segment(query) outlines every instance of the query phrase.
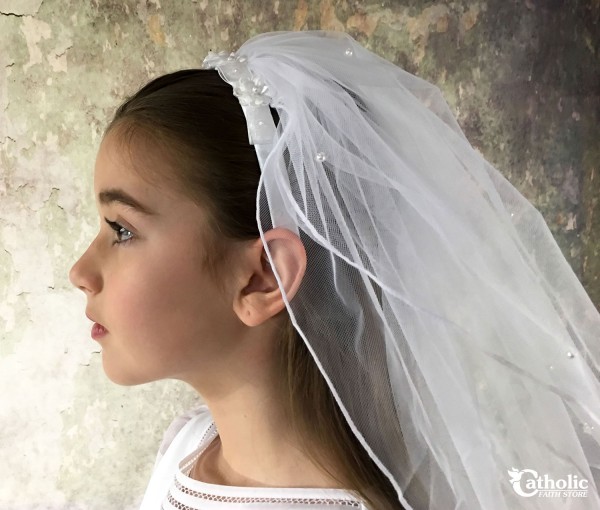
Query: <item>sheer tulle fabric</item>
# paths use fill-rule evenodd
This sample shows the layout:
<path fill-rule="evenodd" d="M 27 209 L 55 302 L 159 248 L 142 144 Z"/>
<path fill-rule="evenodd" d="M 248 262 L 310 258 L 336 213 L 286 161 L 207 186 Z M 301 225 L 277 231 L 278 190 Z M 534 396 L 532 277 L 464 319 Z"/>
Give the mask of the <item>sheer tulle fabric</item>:
<path fill-rule="evenodd" d="M 600 315 L 560 251 L 541 214 L 490 164 L 468 143 L 438 88 L 366 50 L 346 33 L 321 31 L 264 33 L 247 41 L 235 54 L 247 57 L 247 68 L 266 83 L 280 121 L 269 142 L 255 144 L 262 171 L 257 198 L 257 219 L 262 233 L 274 227 L 285 227 L 300 236 L 307 250 L 308 268 L 299 292 L 289 301 L 280 283 L 289 314 L 320 368 L 354 433 L 397 490 L 399 501 L 408 509 L 600 509 L 597 485 L 600 481 Z M 508 471 L 528 469 L 556 480 L 576 476 L 589 482 L 588 497 L 526 498 L 515 493 Z"/>

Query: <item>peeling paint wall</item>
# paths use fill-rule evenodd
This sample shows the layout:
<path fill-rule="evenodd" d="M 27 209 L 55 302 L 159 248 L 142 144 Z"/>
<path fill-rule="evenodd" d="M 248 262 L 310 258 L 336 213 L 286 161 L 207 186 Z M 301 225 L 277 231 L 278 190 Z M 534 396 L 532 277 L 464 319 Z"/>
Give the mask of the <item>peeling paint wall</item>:
<path fill-rule="evenodd" d="M 0 398 L 0 509 L 108 509 L 137 508 L 151 470 L 162 432 L 171 419 L 196 401 L 189 389 L 173 382 L 159 382 L 140 387 L 116 387 L 104 376 L 96 345 L 90 338 L 84 295 L 69 284 L 67 271 L 97 233 L 99 222 L 93 198 L 92 169 L 102 130 L 117 104 L 151 77 L 181 68 L 198 66 L 208 49 L 235 49 L 249 37 L 268 30 L 344 29 L 372 51 L 439 85 L 469 139 L 544 215 L 569 262 L 596 304 L 600 304 L 600 191 L 599 2 L 505 0 L 437 2 L 416 0 L 373 2 L 321 0 L 258 2 L 151 0 L 95 0 L 83 2 L 50 0 L 0 0 Z"/>

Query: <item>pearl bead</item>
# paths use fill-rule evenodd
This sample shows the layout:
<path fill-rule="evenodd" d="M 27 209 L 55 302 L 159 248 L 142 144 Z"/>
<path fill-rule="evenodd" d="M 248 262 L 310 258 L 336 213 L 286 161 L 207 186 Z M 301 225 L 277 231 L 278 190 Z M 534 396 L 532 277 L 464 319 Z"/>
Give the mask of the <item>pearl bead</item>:
<path fill-rule="evenodd" d="M 260 77 L 254 75 L 249 70 L 246 56 L 236 55 L 234 51 L 228 55 L 226 51 L 222 51 L 217 54 L 211 50 L 203 62 L 203 68 L 221 69 L 222 65 L 227 71 L 228 77 L 226 80 L 233 88 L 233 92 L 234 96 L 238 97 L 239 101 L 242 106 L 256 106 L 269 105 L 272 98 L 269 95 L 269 88 Z M 260 125 L 264 125 L 263 121 Z"/>
<path fill-rule="evenodd" d="M 317 161 L 322 162 L 326 160 L 326 157 L 324 153 L 320 152 L 316 154 L 315 158 Z"/>
<path fill-rule="evenodd" d="M 571 359 L 574 358 L 575 355 L 572 352 L 568 351 L 567 353 L 567 357 Z"/>
<path fill-rule="evenodd" d="M 348 56 L 352 56 L 353 54 L 353 50 L 349 48 L 345 50 L 345 55 Z"/>
<path fill-rule="evenodd" d="M 591 434 L 591 433 L 594 429 L 594 427 L 590 425 L 586 422 L 585 422 L 581 425 L 583 425 L 583 432 L 587 434 Z"/>

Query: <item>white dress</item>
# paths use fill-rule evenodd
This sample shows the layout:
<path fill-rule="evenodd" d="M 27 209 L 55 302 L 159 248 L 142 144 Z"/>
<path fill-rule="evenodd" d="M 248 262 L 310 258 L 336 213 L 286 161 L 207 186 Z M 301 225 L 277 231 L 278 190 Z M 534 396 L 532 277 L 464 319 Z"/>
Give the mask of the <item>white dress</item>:
<path fill-rule="evenodd" d="M 176 419 L 167 430 L 157 456 L 155 465 L 141 505 L 140 510 L 155 510 L 266 509 L 272 510 L 313 509 L 348 510 L 352 508 L 367 510 L 361 501 L 343 489 L 323 488 L 277 488 L 228 486 L 207 483 L 193 479 L 188 476 L 193 464 L 218 434 L 208 407 L 205 404 Z"/>

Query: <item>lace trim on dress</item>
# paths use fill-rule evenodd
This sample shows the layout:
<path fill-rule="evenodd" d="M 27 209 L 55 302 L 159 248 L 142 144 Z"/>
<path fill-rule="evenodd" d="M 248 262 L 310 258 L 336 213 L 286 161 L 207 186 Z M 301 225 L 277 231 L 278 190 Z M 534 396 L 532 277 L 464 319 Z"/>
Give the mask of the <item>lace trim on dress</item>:
<path fill-rule="evenodd" d="M 213 421 L 203 435 L 199 443 L 201 446 L 205 441 L 209 434 L 212 436 L 205 446 L 205 447 L 200 450 L 191 458 L 181 466 L 181 472 L 189 477 L 194 464 L 198 459 L 204 452 L 208 447 L 213 439 L 217 436 L 218 432 Z"/>
<path fill-rule="evenodd" d="M 231 503 L 253 503 L 276 504 L 321 505 L 327 506 L 332 505 L 342 506 L 354 508 L 363 508 L 362 504 L 355 499 L 349 499 L 340 497 L 315 498 L 263 496 L 235 496 L 217 495 L 206 492 L 195 490 L 182 484 L 175 476 L 174 483 L 174 489 L 201 500 Z M 208 435 L 215 437 L 218 433 L 213 422 L 207 429 L 199 442 L 200 446 L 206 442 L 205 447 L 199 450 L 196 454 L 185 460 L 180 465 L 180 472 L 188 477 L 194 463 L 210 443 L 207 439 Z M 167 501 L 175 508 L 179 510 L 196 510 L 196 509 L 178 501 L 170 490 L 167 496 Z M 160 510 L 164 509 L 163 505 Z"/>
<path fill-rule="evenodd" d="M 233 503 L 257 503 L 280 504 L 284 503 L 295 504 L 312 504 L 345 506 L 357 508 L 361 508 L 361 503 L 355 500 L 340 498 L 306 498 L 272 497 L 250 497 L 232 496 L 216 495 L 193 490 L 183 485 L 177 480 L 175 480 L 175 487 L 182 492 L 197 498 L 205 500 Z M 195 510 L 192 508 L 177 502 L 173 497 L 170 491 L 167 498 L 172 505 L 181 510 Z"/>

